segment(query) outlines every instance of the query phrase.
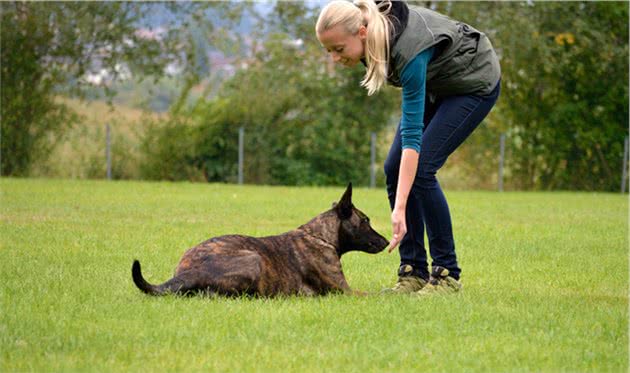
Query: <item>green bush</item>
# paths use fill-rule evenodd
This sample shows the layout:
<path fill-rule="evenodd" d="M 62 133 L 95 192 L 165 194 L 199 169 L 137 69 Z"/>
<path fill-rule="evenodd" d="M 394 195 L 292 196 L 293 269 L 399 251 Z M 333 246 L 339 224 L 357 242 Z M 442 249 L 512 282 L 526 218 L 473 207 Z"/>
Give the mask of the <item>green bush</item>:
<path fill-rule="evenodd" d="M 140 145 L 142 157 L 140 169 L 141 177 L 150 180 L 203 180 L 202 174 L 194 164 L 195 150 L 195 129 L 190 125 L 180 115 L 164 121 L 155 121 L 149 124 Z"/>

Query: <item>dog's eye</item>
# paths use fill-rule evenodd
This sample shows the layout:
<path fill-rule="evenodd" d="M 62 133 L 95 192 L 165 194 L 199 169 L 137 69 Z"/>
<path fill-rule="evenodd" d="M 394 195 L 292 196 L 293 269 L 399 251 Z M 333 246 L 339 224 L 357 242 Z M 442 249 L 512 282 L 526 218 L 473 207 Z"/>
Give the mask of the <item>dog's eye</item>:
<path fill-rule="evenodd" d="M 362 223 L 364 223 L 369 224 L 370 220 L 369 222 L 369 218 L 365 217 L 361 219 Z"/>

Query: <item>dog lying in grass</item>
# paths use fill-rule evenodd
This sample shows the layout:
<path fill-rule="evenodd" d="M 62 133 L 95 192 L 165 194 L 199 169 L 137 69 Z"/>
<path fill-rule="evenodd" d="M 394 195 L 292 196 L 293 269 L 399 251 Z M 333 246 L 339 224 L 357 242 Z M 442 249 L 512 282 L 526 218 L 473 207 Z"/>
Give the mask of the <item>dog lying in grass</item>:
<path fill-rule="evenodd" d="M 139 261 L 135 260 L 132 267 L 133 281 L 140 290 L 150 295 L 185 294 L 200 292 L 227 296 L 240 295 L 274 296 L 279 295 L 322 295 L 333 292 L 351 292 L 342 270 L 340 258 L 346 252 L 354 250 L 377 254 L 388 245 L 388 241 L 371 227 L 368 217 L 352 204 L 352 185 L 349 184 L 341 199 L 329 210 L 322 213 L 298 228 L 280 235 L 258 238 L 239 235 L 228 235 L 212 238 L 186 251 L 175 270 L 175 276 L 161 285 L 151 285 L 143 278 Z"/>

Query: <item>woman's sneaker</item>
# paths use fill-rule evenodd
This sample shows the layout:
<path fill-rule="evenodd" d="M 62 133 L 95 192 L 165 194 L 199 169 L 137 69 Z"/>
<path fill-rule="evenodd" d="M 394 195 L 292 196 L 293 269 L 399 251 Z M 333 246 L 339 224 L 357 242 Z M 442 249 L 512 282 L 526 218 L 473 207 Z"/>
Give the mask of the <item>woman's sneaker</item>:
<path fill-rule="evenodd" d="M 449 275 L 448 269 L 438 266 L 432 268 L 431 276 L 429 282 L 420 290 L 414 293 L 417 295 L 442 294 L 454 293 L 459 292 L 462 288 L 462 284 L 457 280 Z"/>
<path fill-rule="evenodd" d="M 402 265 L 399 269 L 398 276 L 398 280 L 396 284 L 391 288 L 382 289 L 382 293 L 395 294 L 410 294 L 418 292 L 422 289 L 427 285 L 427 281 L 422 278 L 418 276 L 414 276 L 413 266 L 409 265 Z"/>

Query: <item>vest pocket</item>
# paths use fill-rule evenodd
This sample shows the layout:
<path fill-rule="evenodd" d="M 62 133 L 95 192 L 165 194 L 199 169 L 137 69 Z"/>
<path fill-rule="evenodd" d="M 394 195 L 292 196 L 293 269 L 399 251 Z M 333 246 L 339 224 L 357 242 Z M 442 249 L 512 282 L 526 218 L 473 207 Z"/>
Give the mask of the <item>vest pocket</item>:
<path fill-rule="evenodd" d="M 458 29 L 458 33 L 463 34 L 460 40 L 460 44 L 457 48 L 456 53 L 453 59 L 458 65 L 462 66 L 463 70 L 467 72 L 470 70 L 478 51 L 479 42 L 482 34 L 478 31 L 465 23 L 458 22 L 457 25 Z"/>

